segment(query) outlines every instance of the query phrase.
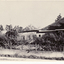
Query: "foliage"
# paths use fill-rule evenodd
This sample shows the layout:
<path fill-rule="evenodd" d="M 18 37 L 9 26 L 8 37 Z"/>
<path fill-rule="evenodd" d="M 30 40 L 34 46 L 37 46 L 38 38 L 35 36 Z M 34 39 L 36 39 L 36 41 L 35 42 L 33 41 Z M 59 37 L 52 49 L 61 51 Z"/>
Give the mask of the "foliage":
<path fill-rule="evenodd" d="M 15 26 L 13 29 L 17 31 L 18 33 L 22 33 L 21 32 L 23 28 L 18 26 Z"/>
<path fill-rule="evenodd" d="M 4 30 L 2 25 L 0 25 L 0 29 L 1 31 Z"/>
<path fill-rule="evenodd" d="M 56 22 L 60 20 L 61 20 L 62 17 L 60 13 L 57 17 L 56 21 L 55 19 Z"/>
<path fill-rule="evenodd" d="M 47 50 L 51 51 L 49 50 L 54 51 L 52 50 L 57 51 L 62 51 L 63 50 L 64 42 L 64 32 L 62 31 L 58 31 L 60 32 L 50 33 L 45 33 L 45 35 L 43 35 L 39 40 L 39 37 L 36 41 L 38 45 L 39 44 L 42 48 L 42 50 Z"/>
<path fill-rule="evenodd" d="M 8 31 L 10 31 L 12 29 L 12 25 L 6 25 L 5 29 Z"/>
<path fill-rule="evenodd" d="M 33 37 L 33 41 L 32 43 L 35 45 L 36 44 L 40 46 L 41 46 L 42 50 L 46 50 L 50 51 L 54 50 L 52 51 L 62 51 L 64 46 L 64 32 L 62 31 L 56 31 L 58 32 L 50 33 L 44 33 L 46 34 L 41 37 L 42 36 L 37 37 L 36 35 L 31 36 Z M 12 25 L 6 25 L 6 28 L 5 28 L 7 31 L 5 35 L 5 36 L 2 37 L 0 34 L 0 45 L 4 47 L 5 47 L 5 44 L 7 47 L 8 44 L 9 47 L 15 45 L 17 45 L 18 44 L 17 37 L 19 32 L 20 34 L 23 30 L 23 27 L 16 26 L 13 28 L 12 29 Z M 61 26 L 59 26 L 59 20 L 61 20 L 62 18 L 62 16 L 60 15 L 58 15 L 57 19 L 56 19 L 54 24 L 52 25 L 54 26 L 50 25 L 49 28 L 50 29 L 59 29 L 57 28 L 61 29 L 59 28 L 64 28 L 64 24 L 62 23 L 61 22 Z M 29 41 L 25 40 L 25 37 L 23 37 L 23 40 L 19 42 L 19 45 L 21 44 L 21 43 L 25 45 L 30 43 L 29 42 Z M 26 31 L 27 30 L 31 30 L 36 29 L 32 26 L 29 26 L 24 29 Z M 0 26 L 0 30 L 2 31 L 3 30 L 3 26 L 1 24 Z M 31 39 L 29 35 L 28 37 L 31 42 L 32 39 Z M 57 25 L 55 25 L 56 22 Z M 64 20 L 62 20 L 63 22 Z M 6 44 L 7 44 L 7 45 L 6 45 Z"/>
<path fill-rule="evenodd" d="M 10 31 L 6 32 L 6 34 L 5 34 L 8 40 L 9 47 L 10 46 L 17 44 L 17 38 L 18 34 L 15 30 L 11 29 Z"/>

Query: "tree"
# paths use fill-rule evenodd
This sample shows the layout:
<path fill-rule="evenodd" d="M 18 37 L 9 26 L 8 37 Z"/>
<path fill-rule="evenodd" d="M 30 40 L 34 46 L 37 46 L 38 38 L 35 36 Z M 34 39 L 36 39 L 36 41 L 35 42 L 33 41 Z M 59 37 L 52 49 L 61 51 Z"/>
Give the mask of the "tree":
<path fill-rule="evenodd" d="M 15 30 L 19 33 L 20 32 L 21 32 L 23 28 L 18 26 L 15 26 L 14 29 Z"/>
<path fill-rule="evenodd" d="M 56 21 L 55 19 L 56 22 L 60 20 L 62 17 L 60 13 L 57 17 Z"/>
<path fill-rule="evenodd" d="M 19 28 L 19 26 L 15 26 L 14 29 L 15 30 L 18 32 Z"/>
<path fill-rule="evenodd" d="M 6 25 L 5 29 L 8 31 L 10 31 L 12 29 L 12 25 Z"/>
<path fill-rule="evenodd" d="M 3 30 L 3 26 L 1 24 L 0 26 L 0 30 L 2 31 Z"/>
<path fill-rule="evenodd" d="M 17 32 L 21 33 L 23 29 L 23 27 L 19 27 L 19 31 Z"/>
<path fill-rule="evenodd" d="M 11 30 L 6 32 L 6 34 L 5 34 L 8 40 L 8 42 L 9 46 L 17 44 L 17 38 L 18 34 L 15 30 L 11 29 Z"/>

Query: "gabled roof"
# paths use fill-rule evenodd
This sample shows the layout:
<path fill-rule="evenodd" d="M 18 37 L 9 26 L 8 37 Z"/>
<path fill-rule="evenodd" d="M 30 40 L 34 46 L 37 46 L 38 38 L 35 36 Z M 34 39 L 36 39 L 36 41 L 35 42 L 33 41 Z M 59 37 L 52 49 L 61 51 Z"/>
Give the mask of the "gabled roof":
<path fill-rule="evenodd" d="M 51 27 L 58 27 L 60 30 L 61 25 L 63 24 L 64 26 L 64 18 L 60 19 L 60 20 L 55 22 L 50 25 L 46 26 L 47 27 L 40 29 L 43 30 L 48 30 L 50 26 Z M 64 28 L 64 27 L 63 26 L 63 28 Z"/>

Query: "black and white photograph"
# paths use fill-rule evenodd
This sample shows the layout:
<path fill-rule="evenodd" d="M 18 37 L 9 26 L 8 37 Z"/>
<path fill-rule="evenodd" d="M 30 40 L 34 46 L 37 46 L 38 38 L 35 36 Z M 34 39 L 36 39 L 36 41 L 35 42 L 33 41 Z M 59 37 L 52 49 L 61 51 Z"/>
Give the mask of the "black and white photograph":
<path fill-rule="evenodd" d="M 0 60 L 15 61 L 31 61 L 32 59 L 32 63 L 34 61 L 49 61 L 47 60 L 52 61 L 64 61 L 64 1 L 58 1 L 60 0 L 55 1 L 53 0 L 49 1 L 45 0 L 0 0 Z"/>

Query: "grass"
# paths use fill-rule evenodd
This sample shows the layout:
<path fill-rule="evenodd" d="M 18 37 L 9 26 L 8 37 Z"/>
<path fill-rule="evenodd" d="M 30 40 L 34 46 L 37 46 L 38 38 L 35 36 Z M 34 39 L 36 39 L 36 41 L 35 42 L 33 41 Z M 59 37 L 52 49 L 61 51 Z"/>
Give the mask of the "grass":
<path fill-rule="evenodd" d="M 40 59 L 53 60 L 64 60 L 64 52 L 58 52 L 54 51 L 56 52 L 50 51 L 40 51 L 30 50 L 29 54 L 27 49 L 29 49 L 29 47 L 24 45 L 24 49 L 22 50 L 19 48 L 17 47 L 22 47 L 20 46 L 16 47 L 19 49 L 2 49 L 1 47 L 0 52 L 0 57 L 6 57 L 19 58 L 25 58 L 36 59 Z"/>
<path fill-rule="evenodd" d="M 0 57 L 9 57 L 13 58 L 11 57 L 16 58 L 25 58 L 36 59 L 41 59 L 52 60 L 64 60 L 64 58 L 63 57 L 55 58 L 57 57 L 51 58 L 43 57 L 39 56 L 41 57 L 32 55 L 28 56 L 24 55 L 23 56 L 13 55 L 0 55 Z"/>

